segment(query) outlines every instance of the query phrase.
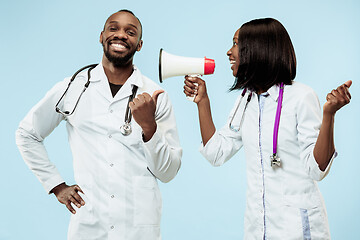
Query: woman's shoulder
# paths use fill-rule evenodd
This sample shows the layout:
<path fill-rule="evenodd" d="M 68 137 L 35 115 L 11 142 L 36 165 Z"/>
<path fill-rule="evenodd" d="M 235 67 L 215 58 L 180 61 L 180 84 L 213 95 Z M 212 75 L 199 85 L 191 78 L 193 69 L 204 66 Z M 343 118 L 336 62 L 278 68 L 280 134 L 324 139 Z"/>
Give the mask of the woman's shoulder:
<path fill-rule="evenodd" d="M 310 92 L 314 92 L 314 90 L 309 86 L 303 83 L 295 81 L 294 82 L 293 80 L 291 85 L 288 85 L 292 91 L 301 91 Z"/>
<path fill-rule="evenodd" d="M 289 92 L 291 96 L 297 96 L 300 98 L 310 95 L 313 95 L 317 96 L 317 95 L 313 89 L 309 86 L 303 83 L 295 81 L 293 81 L 291 85 L 287 85 L 285 88 L 285 91 Z"/>
<path fill-rule="evenodd" d="M 311 104 L 318 104 L 318 97 L 315 91 L 309 86 L 303 83 L 295 81 L 294 82 L 293 80 L 292 85 L 286 85 L 284 93 L 288 92 L 287 93 L 287 97 L 288 101 L 292 101 L 294 105 Z"/>

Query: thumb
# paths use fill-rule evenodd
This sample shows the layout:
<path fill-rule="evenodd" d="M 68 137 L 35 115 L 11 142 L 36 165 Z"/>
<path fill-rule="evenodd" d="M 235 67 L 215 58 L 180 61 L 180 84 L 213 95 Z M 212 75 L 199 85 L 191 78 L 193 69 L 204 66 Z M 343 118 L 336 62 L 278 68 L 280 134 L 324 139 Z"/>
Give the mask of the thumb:
<path fill-rule="evenodd" d="M 80 192 L 84 194 L 83 190 L 77 185 L 75 185 L 75 190 Z"/>
<path fill-rule="evenodd" d="M 352 81 L 350 80 L 348 80 L 348 81 L 344 83 L 347 88 L 348 86 L 348 88 L 352 85 Z"/>
<path fill-rule="evenodd" d="M 163 94 L 164 90 L 158 90 L 154 91 L 154 93 L 152 94 L 152 98 L 155 102 L 156 104 L 157 102 L 158 97 L 162 92 Z"/>

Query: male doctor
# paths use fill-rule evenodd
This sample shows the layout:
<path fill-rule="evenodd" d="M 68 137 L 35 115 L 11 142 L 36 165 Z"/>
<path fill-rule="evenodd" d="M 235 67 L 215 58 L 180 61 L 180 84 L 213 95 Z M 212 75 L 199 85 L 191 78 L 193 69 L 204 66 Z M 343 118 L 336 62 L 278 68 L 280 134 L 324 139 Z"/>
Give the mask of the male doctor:
<path fill-rule="evenodd" d="M 101 63 L 91 70 L 80 72 L 66 91 L 69 83 L 69 78 L 55 85 L 38 104 L 34 106 L 21 123 L 16 133 L 16 141 L 24 160 L 40 181 L 47 192 L 55 194 L 60 203 L 64 204 L 72 214 L 67 239 L 74 240 L 124 239 L 129 240 L 160 240 L 161 196 L 157 181 L 168 182 L 175 177 L 180 167 L 182 152 L 179 142 L 173 109 L 167 94 L 155 83 L 143 75 L 133 63 L 134 53 L 142 49 L 142 26 L 138 18 L 129 10 L 121 10 L 109 16 L 99 37 L 104 51 Z M 62 120 L 66 120 L 68 137 L 73 157 L 74 174 L 76 185 L 68 186 L 49 159 L 43 141 Z M 89 80 L 87 89 L 81 95 L 84 85 Z"/>

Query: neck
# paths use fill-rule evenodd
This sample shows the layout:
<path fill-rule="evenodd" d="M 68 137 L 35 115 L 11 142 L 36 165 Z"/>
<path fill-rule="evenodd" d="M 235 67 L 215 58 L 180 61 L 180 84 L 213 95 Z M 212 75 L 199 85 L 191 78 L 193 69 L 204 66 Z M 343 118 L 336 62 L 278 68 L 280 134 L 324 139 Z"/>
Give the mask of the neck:
<path fill-rule="evenodd" d="M 131 75 L 133 71 L 132 61 L 127 64 L 123 66 L 114 66 L 114 64 L 108 61 L 105 56 L 104 56 L 102 60 L 102 64 L 104 69 L 105 74 L 107 77 L 109 82 L 118 85 L 124 85 L 126 81 Z"/>
<path fill-rule="evenodd" d="M 257 89 L 256 91 L 257 95 L 259 95 L 267 91 L 267 89 L 265 90 L 261 89 Z"/>

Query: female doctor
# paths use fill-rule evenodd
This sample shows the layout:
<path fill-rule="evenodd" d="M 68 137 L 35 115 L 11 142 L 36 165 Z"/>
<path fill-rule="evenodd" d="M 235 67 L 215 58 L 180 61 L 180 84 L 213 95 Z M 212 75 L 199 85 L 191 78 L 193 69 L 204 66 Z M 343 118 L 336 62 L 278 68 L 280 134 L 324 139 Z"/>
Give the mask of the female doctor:
<path fill-rule="evenodd" d="M 229 160 L 243 145 L 246 157 L 247 187 L 247 201 L 244 225 L 245 239 L 330 239 L 330 234 L 325 206 L 316 182 L 322 180 L 327 174 L 336 155 L 333 136 L 335 114 L 340 108 L 349 103 L 351 97 L 348 89 L 352 82 L 348 81 L 329 93 L 326 97 L 327 102 L 324 104 L 321 119 L 321 108 L 316 94 L 311 88 L 294 80 L 296 73 L 296 58 L 292 43 L 286 30 L 280 22 L 274 19 L 268 18 L 253 20 L 244 24 L 235 32 L 231 49 L 227 52 L 235 80 L 230 90 L 242 90 L 237 100 L 225 126 L 217 131 L 212 120 L 209 98 L 207 94 L 205 82 L 201 78 L 185 76 L 184 93 L 188 96 L 195 96 L 194 102 L 197 104 L 203 145 L 200 150 L 204 157 L 214 166 L 219 166 Z"/>

